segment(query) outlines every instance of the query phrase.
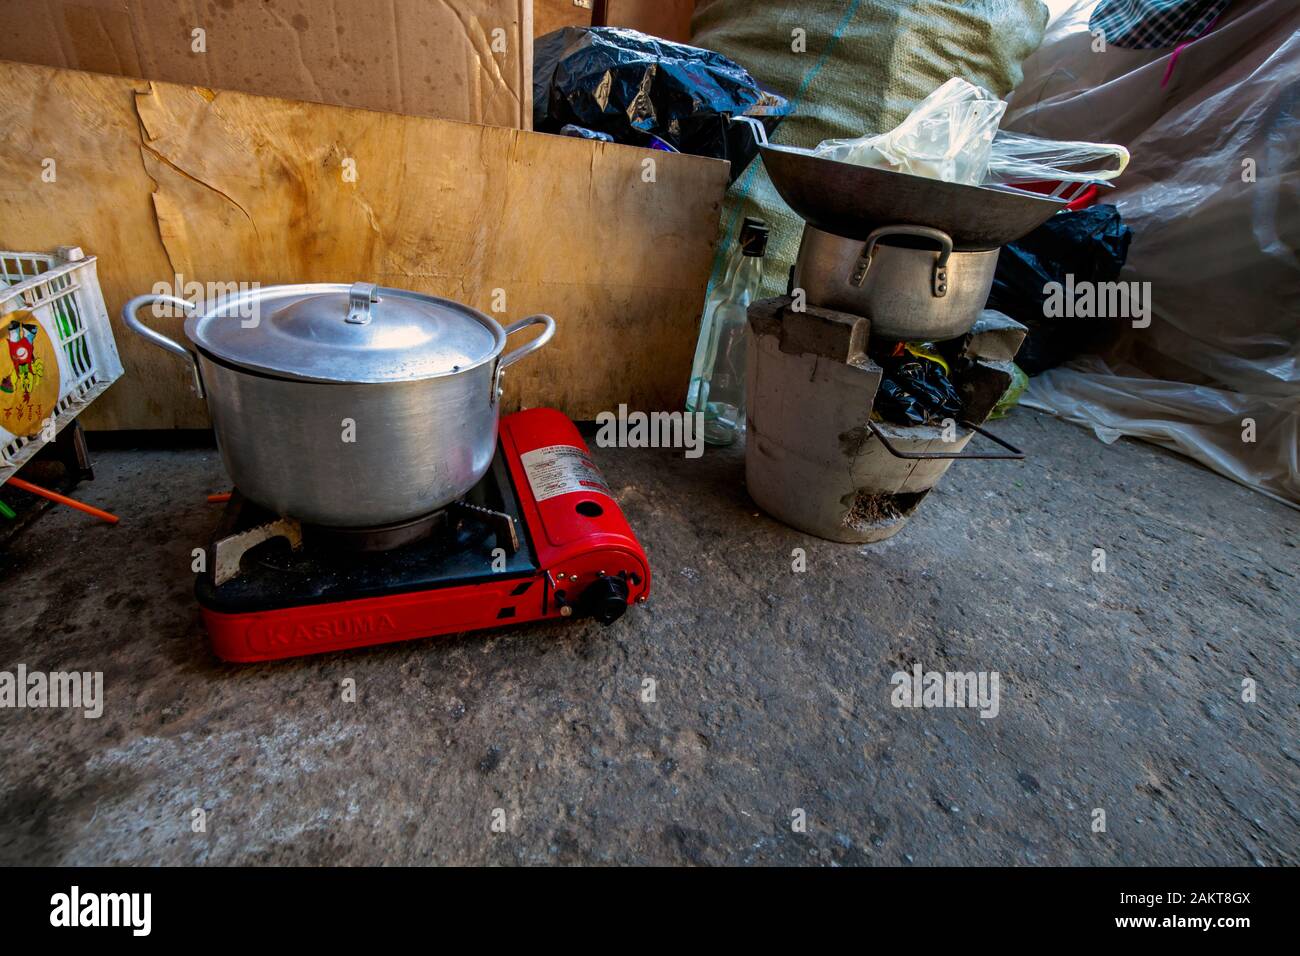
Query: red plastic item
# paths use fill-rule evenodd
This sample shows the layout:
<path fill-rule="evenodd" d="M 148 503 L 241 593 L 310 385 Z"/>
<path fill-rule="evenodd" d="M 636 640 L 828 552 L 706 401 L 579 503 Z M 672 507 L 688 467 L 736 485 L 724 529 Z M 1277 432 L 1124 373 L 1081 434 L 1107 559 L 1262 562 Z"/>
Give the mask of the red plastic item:
<path fill-rule="evenodd" d="M 1065 210 L 1075 211 L 1089 207 L 1097 201 L 1100 191 L 1099 187 L 1094 183 L 1089 183 L 1082 192 L 1064 206 Z M 1038 182 L 1019 183 L 1013 184 L 1018 188 L 1042 194 L 1051 195 L 1060 185 L 1059 181 L 1036 181 Z"/>
<path fill-rule="evenodd" d="M 614 498 L 608 492 L 576 427 L 564 414 L 551 409 L 533 409 L 506 416 L 500 422 L 500 441 L 537 559 L 538 570 L 533 574 L 355 600 L 232 614 L 201 610 L 216 655 L 234 663 L 263 661 L 569 616 L 579 606 L 582 593 L 602 575 L 622 578 L 628 585 L 627 603 L 632 606 L 648 598 L 651 574 L 646 556 Z"/>

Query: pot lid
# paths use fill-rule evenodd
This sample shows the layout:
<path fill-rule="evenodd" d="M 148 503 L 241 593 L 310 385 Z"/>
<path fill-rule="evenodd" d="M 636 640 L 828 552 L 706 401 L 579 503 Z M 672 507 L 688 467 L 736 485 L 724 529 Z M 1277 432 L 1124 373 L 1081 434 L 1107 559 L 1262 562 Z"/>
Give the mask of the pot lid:
<path fill-rule="evenodd" d="M 365 283 L 274 286 L 225 298 L 209 311 L 187 319 L 186 334 L 195 345 L 217 359 L 258 372 L 310 381 L 365 383 L 411 381 L 452 374 L 492 360 L 504 347 L 505 335 L 498 323 L 476 310 L 450 300 Z"/>

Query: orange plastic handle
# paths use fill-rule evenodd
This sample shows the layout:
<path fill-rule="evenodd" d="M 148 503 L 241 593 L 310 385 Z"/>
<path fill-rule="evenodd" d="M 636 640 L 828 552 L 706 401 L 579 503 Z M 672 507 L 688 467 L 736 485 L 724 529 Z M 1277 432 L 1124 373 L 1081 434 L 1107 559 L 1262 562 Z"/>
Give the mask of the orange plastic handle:
<path fill-rule="evenodd" d="M 86 513 L 112 524 L 118 523 L 120 519 L 116 516 L 104 511 L 15 477 L 10 477 L 6 483 L 17 488 Z"/>

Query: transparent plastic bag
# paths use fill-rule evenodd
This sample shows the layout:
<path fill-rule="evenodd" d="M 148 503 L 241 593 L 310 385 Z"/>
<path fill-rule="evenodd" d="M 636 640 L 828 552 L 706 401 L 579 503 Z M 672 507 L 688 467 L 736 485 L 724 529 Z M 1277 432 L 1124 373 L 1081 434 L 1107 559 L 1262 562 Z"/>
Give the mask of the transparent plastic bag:
<path fill-rule="evenodd" d="M 1047 181 L 1058 182 L 1083 182 L 1114 179 L 1129 163 L 1129 153 L 1123 146 L 1074 141 L 1057 141 L 998 130 L 1007 104 L 991 93 L 958 77 L 944 83 L 918 104 L 903 122 L 890 132 L 850 140 L 832 139 L 823 141 L 813 152 L 825 158 L 968 185 Z"/>
<path fill-rule="evenodd" d="M 890 132 L 848 140 L 836 139 L 825 140 L 816 147 L 814 154 L 839 161 L 891 170 L 943 181 L 977 185 L 982 182 L 989 162 L 990 149 L 1007 104 L 988 91 L 960 78 L 952 78 L 937 88 L 917 105 L 903 122 Z"/>
<path fill-rule="evenodd" d="M 1001 184 L 1042 181 L 1079 182 L 1106 181 L 1119 176 L 1128 165 L 1130 157 L 1127 149 L 1120 145 L 1073 141 L 1058 141 L 1007 131 L 999 131 L 991 144 L 987 169 L 983 182 L 987 184 Z M 1104 168 L 1113 164 L 1114 168 Z"/>

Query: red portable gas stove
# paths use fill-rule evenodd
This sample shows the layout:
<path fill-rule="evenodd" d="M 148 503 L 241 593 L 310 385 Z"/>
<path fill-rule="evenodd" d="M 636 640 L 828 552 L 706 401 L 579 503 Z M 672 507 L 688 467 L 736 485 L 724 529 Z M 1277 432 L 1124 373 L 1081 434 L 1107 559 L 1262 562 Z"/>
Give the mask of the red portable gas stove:
<path fill-rule="evenodd" d="M 231 662 L 263 661 L 552 618 L 593 617 L 608 625 L 649 595 L 650 573 L 646 556 L 572 422 L 557 410 L 531 409 L 501 419 L 498 452 L 488 473 L 463 499 L 437 513 L 401 525 L 374 529 L 327 529 L 302 526 L 264 510 L 234 493 L 216 533 L 209 568 L 197 581 L 196 593 L 215 654 Z"/>

